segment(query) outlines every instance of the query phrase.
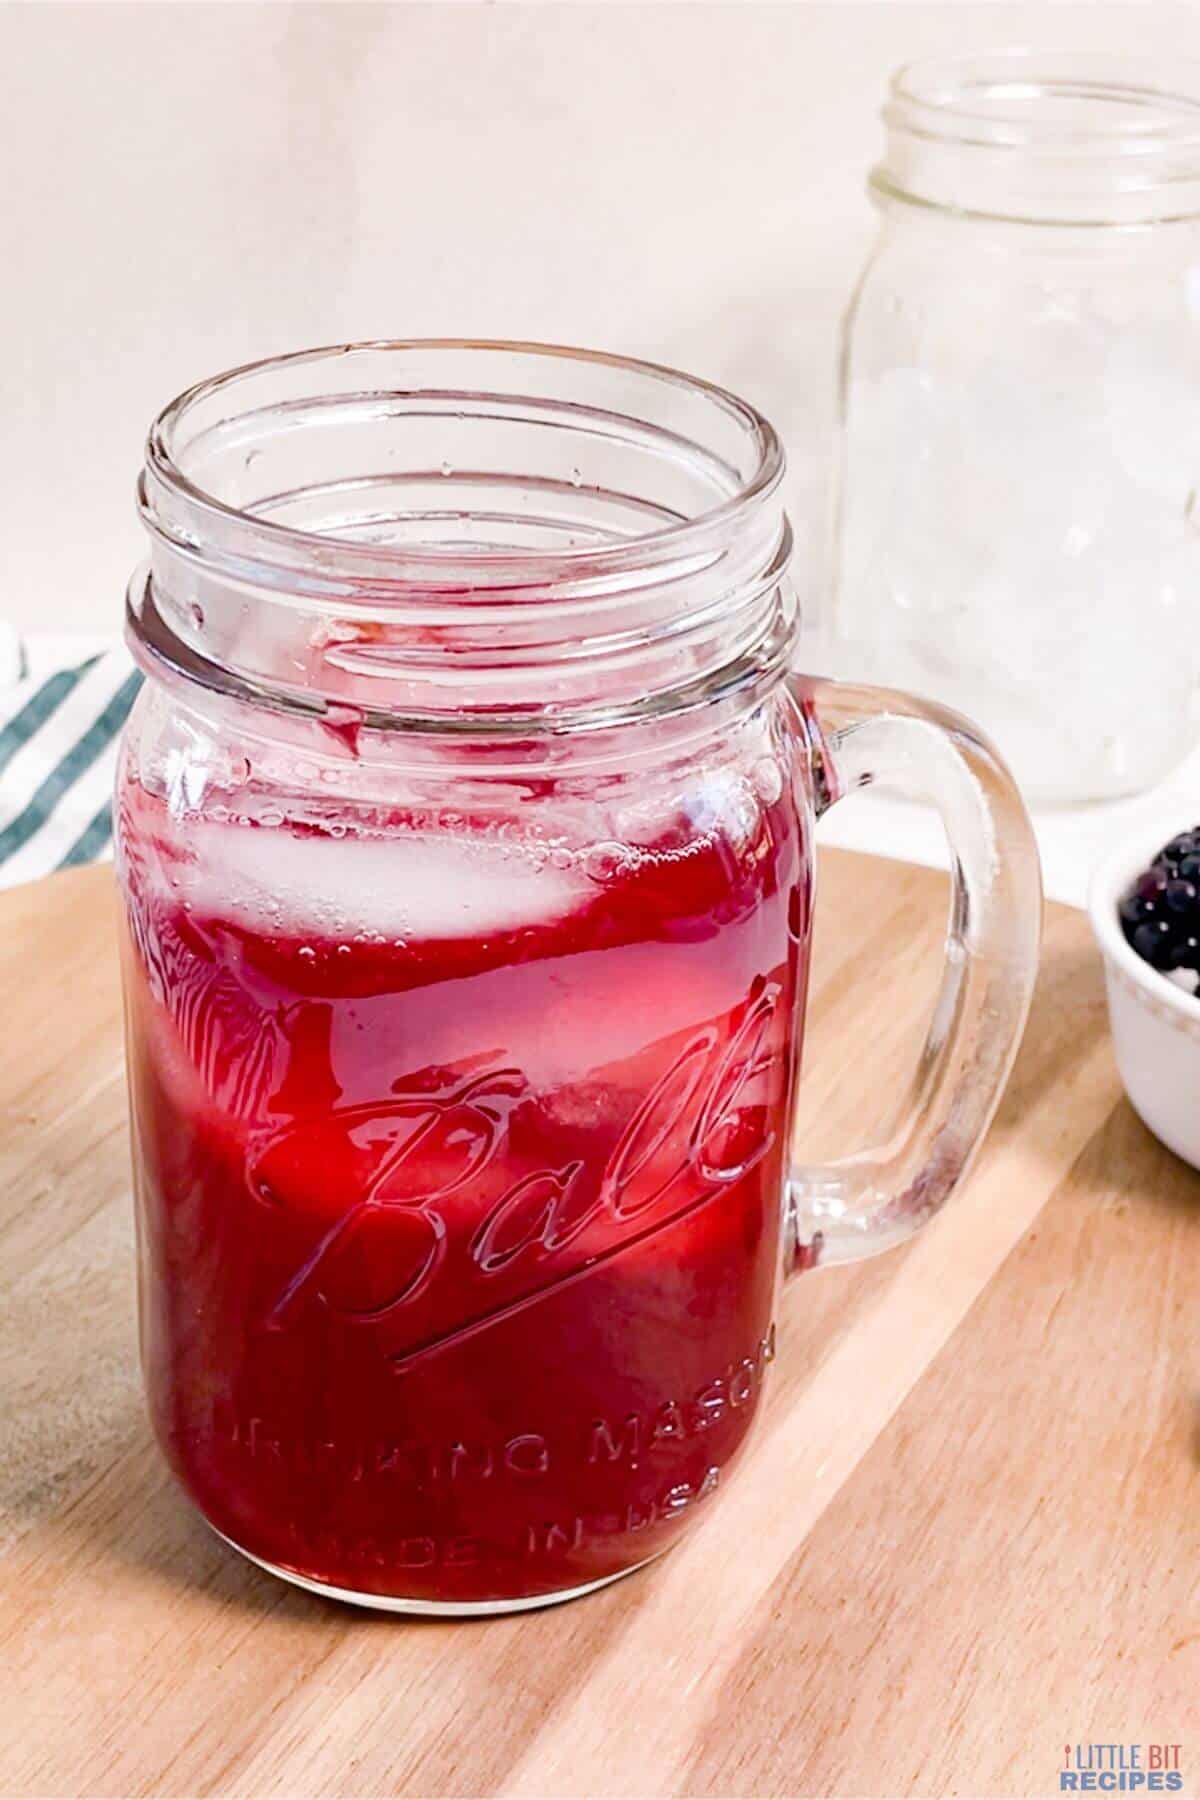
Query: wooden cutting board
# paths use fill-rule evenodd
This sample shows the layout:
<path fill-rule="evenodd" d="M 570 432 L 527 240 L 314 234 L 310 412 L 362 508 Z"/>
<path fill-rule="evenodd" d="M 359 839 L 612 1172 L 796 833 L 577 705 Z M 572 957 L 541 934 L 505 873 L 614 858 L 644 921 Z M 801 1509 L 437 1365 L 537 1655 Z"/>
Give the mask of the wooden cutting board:
<path fill-rule="evenodd" d="M 345 1610 L 275 1582 L 224 1548 L 173 1490 L 147 1437 L 135 1362 L 132 1235 L 110 873 L 90 869 L 0 897 L 0 1791 L 24 1795 L 1050 1795 L 1069 1744 L 1178 1743 L 1186 1793 L 1200 1786 L 1200 1178 L 1152 1141 L 1122 1098 L 1108 1039 L 1099 964 L 1082 914 L 1050 908 L 1039 991 L 1018 1067 L 990 1142 L 965 1193 L 913 1246 L 863 1267 L 802 1275 L 785 1296 L 774 1385 L 757 1445 L 737 1481 L 679 1549 L 648 1571 L 566 1608 L 480 1623 L 411 1622 Z M 862 1142 L 889 1115 L 930 1006 L 944 910 L 943 877 L 883 861 L 828 854 L 822 864 L 818 952 L 799 1134 L 812 1158 Z"/>

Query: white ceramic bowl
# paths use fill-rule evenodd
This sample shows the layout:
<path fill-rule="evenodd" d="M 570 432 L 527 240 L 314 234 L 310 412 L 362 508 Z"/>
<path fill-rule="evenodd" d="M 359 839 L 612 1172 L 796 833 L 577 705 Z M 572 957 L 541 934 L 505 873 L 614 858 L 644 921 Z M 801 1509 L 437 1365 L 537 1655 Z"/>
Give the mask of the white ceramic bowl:
<path fill-rule="evenodd" d="M 1119 1070 L 1130 1101 L 1148 1128 L 1174 1153 L 1200 1169 L 1200 1001 L 1139 958 L 1125 940 L 1118 915 L 1118 903 L 1133 880 L 1172 836 L 1191 828 L 1197 821 L 1183 820 L 1125 842 L 1096 868 L 1090 887 L 1089 906 L 1092 927 L 1104 958 L 1110 1021 Z"/>

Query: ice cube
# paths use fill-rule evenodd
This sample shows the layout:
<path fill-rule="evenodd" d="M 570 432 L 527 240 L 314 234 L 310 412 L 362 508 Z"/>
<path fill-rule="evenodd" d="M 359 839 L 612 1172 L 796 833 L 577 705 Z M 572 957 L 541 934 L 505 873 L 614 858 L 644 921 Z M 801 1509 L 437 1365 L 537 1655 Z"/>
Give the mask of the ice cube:
<path fill-rule="evenodd" d="M 594 887 L 580 867 L 536 863 L 517 846 L 496 844 L 483 836 L 394 832 L 386 836 L 298 836 L 286 828 L 268 829 L 191 818 L 180 828 L 188 860 L 169 871 L 179 882 L 174 894 L 202 915 L 227 918 L 254 929 L 325 939 L 369 933 L 380 939 L 434 939 L 481 936 L 559 919 L 594 896 Z"/>
<path fill-rule="evenodd" d="M 1184 506 L 1189 491 L 1200 485 L 1200 365 L 1194 324 L 1171 331 L 1165 323 L 1154 336 L 1128 334 L 1117 339 L 1108 356 L 1102 383 L 1108 426 L 1115 452 L 1127 476 Z"/>

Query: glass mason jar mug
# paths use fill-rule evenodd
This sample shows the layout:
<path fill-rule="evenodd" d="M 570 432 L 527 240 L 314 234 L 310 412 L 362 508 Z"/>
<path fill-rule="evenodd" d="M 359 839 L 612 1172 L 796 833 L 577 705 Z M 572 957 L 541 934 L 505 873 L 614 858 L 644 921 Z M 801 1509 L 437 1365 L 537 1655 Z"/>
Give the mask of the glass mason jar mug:
<path fill-rule="evenodd" d="M 725 1483 L 760 1404 L 782 1274 L 899 1242 L 938 1209 L 961 1177 L 1001 1090 L 1027 1008 L 1040 920 L 1037 857 L 1006 772 L 965 722 L 899 696 L 789 678 L 794 619 L 779 442 L 768 423 L 731 395 L 663 368 L 523 345 L 395 343 L 288 356 L 200 384 L 165 410 L 152 430 L 139 496 L 152 554 L 130 590 L 129 637 L 148 678 L 124 739 L 117 798 L 143 1359 L 154 1427 L 174 1472 L 213 1527 L 255 1560 L 320 1592 L 410 1611 L 493 1612 L 570 1597 L 641 1564 L 669 1545 Z M 889 778 L 939 801 L 957 854 L 946 973 L 917 1082 L 888 1144 L 823 1170 L 792 1166 L 787 1148 L 808 961 L 813 819 L 846 789 Z"/>
<path fill-rule="evenodd" d="M 1150 786 L 1197 741 L 1197 659 L 1191 613 L 1200 575 L 1200 76 L 1120 56 L 1008 52 L 911 65 L 893 78 L 885 111 L 887 150 L 870 183 L 881 227 L 844 324 L 836 621 L 846 668 L 868 680 L 877 673 L 968 712 L 992 732 L 1029 798 L 1055 803 L 1111 797 Z"/>

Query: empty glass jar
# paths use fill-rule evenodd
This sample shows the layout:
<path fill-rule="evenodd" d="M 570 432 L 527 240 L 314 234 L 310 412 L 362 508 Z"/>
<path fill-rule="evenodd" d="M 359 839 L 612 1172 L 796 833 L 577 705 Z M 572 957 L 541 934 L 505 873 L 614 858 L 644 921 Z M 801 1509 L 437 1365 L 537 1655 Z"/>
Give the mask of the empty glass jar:
<path fill-rule="evenodd" d="M 910 67 L 894 76 L 886 109 L 887 153 L 869 181 L 882 228 L 845 319 L 841 384 L 842 434 L 835 531 L 836 617 L 842 667 L 858 677 L 897 683 L 967 711 L 996 736 L 1030 799 L 1068 802 L 1136 792 L 1163 776 L 1194 742 L 1200 567 L 1200 81 L 1122 59 L 1009 52 Z"/>

